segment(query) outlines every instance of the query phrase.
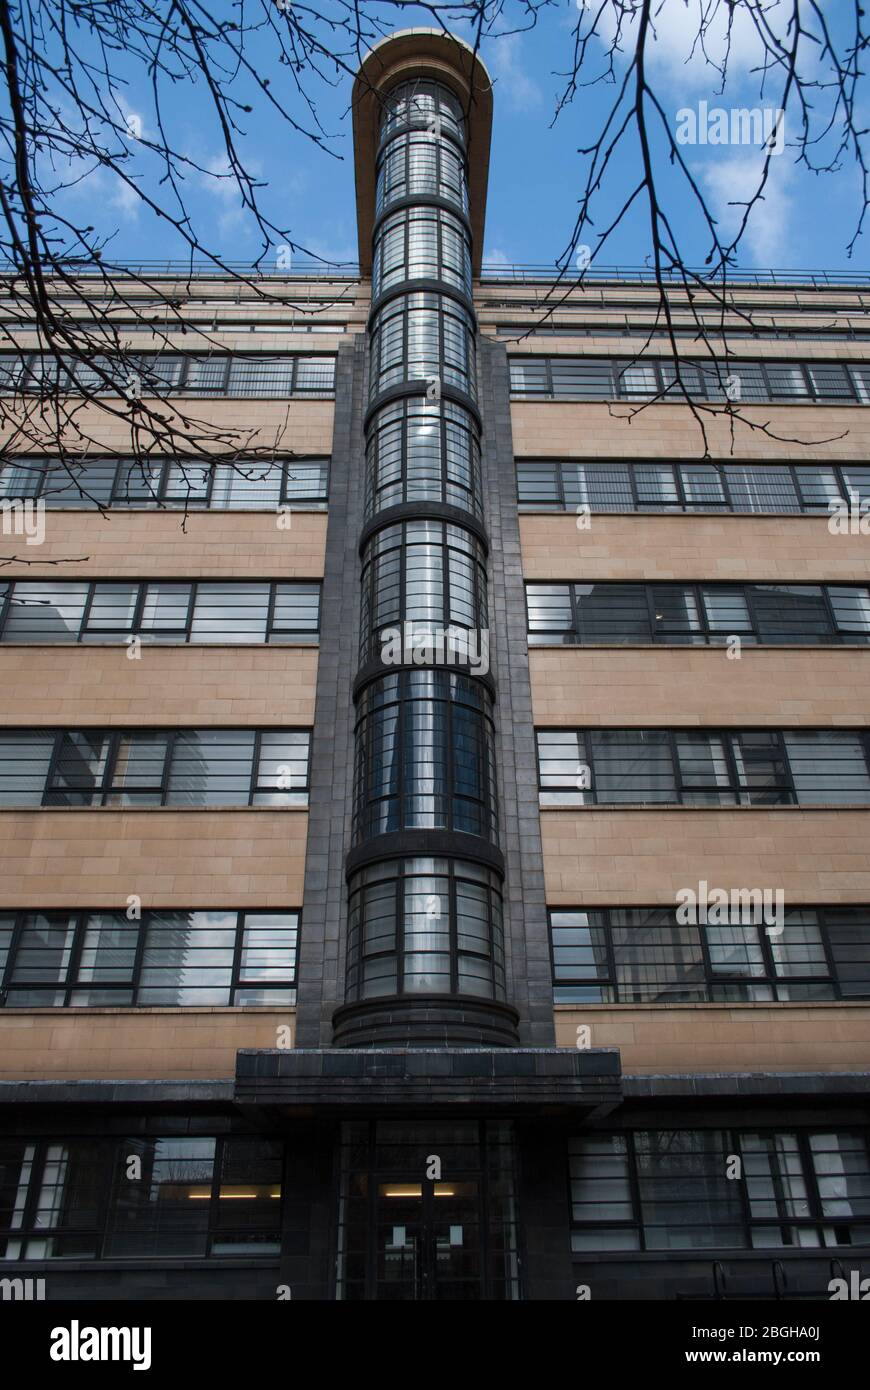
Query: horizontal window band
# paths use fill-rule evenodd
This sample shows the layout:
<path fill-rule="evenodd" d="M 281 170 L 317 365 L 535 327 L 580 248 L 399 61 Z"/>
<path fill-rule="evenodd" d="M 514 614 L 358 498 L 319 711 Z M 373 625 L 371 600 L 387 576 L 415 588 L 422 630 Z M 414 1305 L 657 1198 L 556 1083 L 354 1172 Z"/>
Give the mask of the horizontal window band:
<path fill-rule="evenodd" d="M 394 672 L 404 670 L 446 670 L 479 681 L 487 690 L 492 701 L 496 701 L 496 683 L 490 672 L 480 673 L 471 663 L 454 661 L 384 663 L 378 659 L 374 659 L 361 668 L 355 678 L 353 688 L 353 698 L 355 702 L 367 686 L 379 679 Z"/>
<path fill-rule="evenodd" d="M 345 859 L 345 872 L 348 879 L 362 868 L 379 862 L 407 858 L 442 858 L 456 860 L 468 860 L 491 869 L 503 878 L 505 871 L 505 856 L 485 838 L 460 832 L 440 830 L 406 830 L 380 835 L 353 848 Z"/>
<path fill-rule="evenodd" d="M 405 279 L 381 293 L 372 305 L 367 322 L 367 328 L 370 333 L 377 317 L 387 305 L 396 299 L 410 294 L 429 293 L 450 299 L 467 311 L 471 319 L 474 330 L 478 331 L 478 323 L 472 296 L 463 294 L 448 282 L 440 279 Z"/>
<path fill-rule="evenodd" d="M 376 239 L 384 222 L 394 214 L 421 207 L 427 207 L 443 211 L 461 222 L 469 237 L 474 235 L 468 215 L 460 205 L 437 194 L 420 193 L 415 195 L 406 195 L 395 200 L 377 214 L 373 231 L 373 243 Z M 480 307 L 490 307 L 484 303 Z"/>
<path fill-rule="evenodd" d="M 371 421 L 383 407 L 395 401 L 410 398 L 426 398 L 428 384 L 426 378 L 421 378 L 417 381 L 408 381 L 388 388 L 376 396 L 367 407 L 363 423 L 364 432 L 368 431 Z M 474 422 L 478 430 L 482 432 L 482 418 L 475 400 L 465 392 L 447 383 L 442 383 L 441 388 L 441 398 L 448 400 L 464 409 Z"/>
<path fill-rule="evenodd" d="M 397 523 L 416 520 L 425 521 L 430 520 L 441 521 L 463 528 L 477 538 L 488 554 L 489 548 L 488 535 L 484 525 L 475 514 L 451 504 L 434 500 L 396 503 L 374 514 L 363 526 L 358 547 L 361 559 L 371 538 L 381 531 Z"/>

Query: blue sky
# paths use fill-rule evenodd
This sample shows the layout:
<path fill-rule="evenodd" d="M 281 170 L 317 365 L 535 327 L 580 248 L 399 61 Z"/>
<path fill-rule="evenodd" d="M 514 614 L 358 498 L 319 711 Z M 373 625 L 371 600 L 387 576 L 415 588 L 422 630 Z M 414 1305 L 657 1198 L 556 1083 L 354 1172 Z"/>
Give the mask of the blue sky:
<path fill-rule="evenodd" d="M 482 54 L 495 81 L 493 140 L 484 260 L 491 263 L 552 265 L 570 242 L 586 164 L 578 149 L 596 133 L 613 98 L 614 87 L 594 86 L 579 93 L 553 126 L 553 117 L 573 45 L 572 29 L 586 0 L 564 0 L 542 11 L 533 30 L 486 41 Z M 239 143 L 250 168 L 266 185 L 259 194 L 271 218 L 310 252 L 331 260 L 354 261 L 356 250 L 349 79 L 341 75 L 333 86 L 312 82 L 330 153 L 288 128 L 259 99 L 242 119 L 246 134 Z M 739 258 L 740 266 L 867 271 L 870 228 L 849 262 L 845 253 L 860 209 L 861 185 L 852 161 L 833 175 L 814 175 L 796 167 L 787 112 L 784 151 L 772 160 L 767 196 L 754 215 Z M 259 239 L 225 170 L 218 131 L 202 91 L 186 82 L 167 92 L 165 112 L 174 143 L 213 174 L 190 174 L 185 197 L 202 237 L 224 258 L 249 263 L 258 253 Z M 758 81 L 750 72 L 756 57 L 748 27 L 735 30 L 730 80 L 723 94 L 717 90 L 716 75 L 697 53 L 686 62 L 696 0 L 664 0 L 649 69 L 669 122 L 683 109 L 778 106 L 775 85 L 759 100 Z M 109 254 L 114 262 L 182 255 L 181 241 L 108 172 L 88 171 L 64 197 L 66 210 L 112 235 Z M 746 196 L 759 175 L 762 155 L 756 146 L 706 144 L 682 147 L 689 166 L 726 231 L 735 216 L 728 200 Z M 680 228 L 686 260 L 700 265 L 709 245 L 685 190 L 661 158 L 661 140 L 656 153 L 671 220 Z M 639 204 L 597 260 L 602 265 L 643 266 L 650 252 L 648 213 Z M 605 226 L 640 173 L 638 146 L 632 134 L 618 151 L 597 212 L 596 226 Z M 148 137 L 155 129 L 148 88 L 130 62 L 123 104 Z M 154 169 L 148 153 L 131 140 L 130 173 L 153 191 Z M 390 29 L 432 22 L 408 5 L 399 11 L 380 6 Z M 260 71 L 270 70 L 273 90 L 288 90 L 287 73 L 264 45 L 259 52 Z M 831 21 L 847 15 L 849 7 L 836 0 Z M 302 101 L 289 99 L 290 110 L 304 120 Z M 590 53 L 597 62 L 605 50 L 596 42 Z M 212 13 L 233 12 L 227 4 L 211 6 Z M 239 100 L 253 99 L 239 82 Z M 870 105 L 864 97 L 864 125 Z"/>

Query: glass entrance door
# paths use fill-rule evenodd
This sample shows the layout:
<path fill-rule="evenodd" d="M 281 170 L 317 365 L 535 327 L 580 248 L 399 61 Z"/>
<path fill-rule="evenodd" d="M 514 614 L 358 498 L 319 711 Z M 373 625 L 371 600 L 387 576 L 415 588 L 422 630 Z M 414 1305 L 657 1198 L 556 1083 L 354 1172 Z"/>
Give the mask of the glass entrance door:
<path fill-rule="evenodd" d="M 513 1147 L 510 1126 L 472 1122 L 451 1125 L 375 1122 L 343 1126 L 337 1296 L 347 1300 L 370 1299 L 394 1301 L 509 1299 L 520 1296 L 513 1172 Z"/>

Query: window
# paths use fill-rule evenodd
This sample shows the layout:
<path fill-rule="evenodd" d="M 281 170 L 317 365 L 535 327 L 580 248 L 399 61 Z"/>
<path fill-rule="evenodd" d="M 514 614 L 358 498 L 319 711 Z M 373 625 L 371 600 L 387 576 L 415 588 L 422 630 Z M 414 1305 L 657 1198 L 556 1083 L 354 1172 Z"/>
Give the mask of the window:
<path fill-rule="evenodd" d="M 577 1255 L 597 1251 L 833 1248 L 866 1243 L 870 1210 L 870 1156 L 867 1131 L 841 1131 L 696 1129 L 692 1130 L 637 1130 L 614 1134 L 593 1132 L 570 1139 L 568 1156 L 572 1209 L 572 1249 Z M 728 1161 L 733 1155 L 741 1159 L 744 1183 L 728 1180 Z"/>
<path fill-rule="evenodd" d="M 374 300 L 387 290 L 406 281 L 415 279 L 444 282 L 469 297 L 471 293 L 471 254 L 470 237 L 462 221 L 445 209 L 423 205 L 403 209 L 386 218 L 378 227 L 375 234 L 372 279 L 372 296 Z"/>
<path fill-rule="evenodd" d="M 408 993 L 455 993 L 498 999 L 505 997 L 502 903 L 499 877 L 483 867 L 458 861 L 408 859 L 375 865 L 356 874 L 350 882 L 348 941 L 348 1001 Z"/>
<path fill-rule="evenodd" d="M 545 807 L 577 807 L 590 804 L 754 805 L 870 805 L 870 736 L 863 730 L 749 730 L 537 729 L 540 806 Z"/>
<path fill-rule="evenodd" d="M 371 333 L 370 348 L 370 394 L 372 398 L 393 387 L 414 380 L 433 381 L 454 387 L 473 397 L 476 391 L 475 338 L 474 323 L 468 310 L 452 298 L 434 293 L 418 293 L 399 294 L 376 312 Z"/>
<path fill-rule="evenodd" d="M 132 922 L 122 912 L 77 910 L 12 913 L 0 917 L 0 1003 L 8 1007 L 196 1007 L 294 1004 L 299 925 L 299 912 L 215 910 L 168 911 L 150 910 Z"/>
<path fill-rule="evenodd" d="M 550 923 L 555 1003 L 567 1004 L 604 1003 L 629 1004 L 715 1002 L 720 1003 L 795 1002 L 870 997 L 870 908 L 784 908 L 776 931 L 767 931 L 775 907 L 747 889 L 727 907 L 702 904 L 696 909 L 697 921 L 681 921 L 673 907 L 550 910 Z"/>
<path fill-rule="evenodd" d="M 0 806 L 156 806 L 265 805 L 302 807 L 308 803 L 309 730 L 208 729 L 198 730 L 4 730 L 0 736 Z"/>
<path fill-rule="evenodd" d="M 768 513 L 814 512 L 828 515 L 831 502 L 870 499 L 870 469 L 848 465 L 699 463 L 638 461 L 632 463 L 517 460 L 518 505 L 535 510 L 573 510 L 581 505 L 600 512 L 678 511 Z"/>
<path fill-rule="evenodd" d="M 0 583 L 0 640 L 19 643 L 100 642 L 124 641 L 133 634 L 148 642 L 237 643 L 316 642 L 319 634 L 320 583 L 299 581 L 251 583 L 244 582 L 102 581 L 83 583 L 59 580 Z"/>
<path fill-rule="evenodd" d="M 399 830 L 443 828 L 484 837 L 497 843 L 494 737 L 489 695 L 480 682 L 459 674 L 436 669 L 399 671 L 371 682 L 359 695 L 353 824 L 355 842 Z"/>
<path fill-rule="evenodd" d="M 458 405 L 445 399 L 437 403 L 411 398 L 385 406 L 376 412 L 367 429 L 366 458 L 365 512 L 367 520 L 384 508 L 406 502 L 442 501 L 482 517 L 480 450 L 476 427 L 470 414 Z"/>
<path fill-rule="evenodd" d="M 403 647 L 431 636 L 451 645 L 460 658 L 482 653 L 483 634 L 487 628 L 487 595 L 485 553 L 479 541 L 466 529 L 436 521 L 420 520 L 383 528 L 373 536 L 364 549 L 362 578 L 361 662 L 380 656 L 386 635 L 399 633 Z M 475 633 L 473 649 L 468 634 Z"/>
<path fill-rule="evenodd" d="M 304 508 L 326 502 L 328 493 L 328 459 L 311 458 L 240 461 L 228 464 L 153 458 L 148 460 L 71 458 L 64 461 L 34 455 L 0 466 L 0 498 L 40 497 L 48 508 L 128 507 L 137 509 L 154 507 L 194 510 L 274 510 L 281 502 Z"/>
<path fill-rule="evenodd" d="M 870 402 L 870 373 L 859 364 L 822 362 L 754 362 L 735 357 L 713 361 L 674 361 L 663 357 L 647 357 L 628 360 L 562 356 L 529 358 L 516 355 L 509 358 L 512 393 L 518 397 L 539 396 L 550 399 L 649 400 L 693 398 L 735 405 L 784 400 Z"/>
<path fill-rule="evenodd" d="M 735 636 L 749 643 L 807 645 L 845 643 L 863 644 L 870 641 L 870 587 L 857 585 L 751 584 L 642 584 L 619 582 L 588 584 L 526 584 L 530 644 L 584 644 L 631 645 L 657 643 L 673 645 L 723 644 Z"/>
<path fill-rule="evenodd" d="M 335 356 L 308 356 L 296 353 L 277 356 L 219 353 L 203 357 L 166 352 L 95 358 L 92 366 L 78 363 L 57 368 L 53 358 L 43 358 L 37 353 L 0 353 L 0 391 L 8 393 L 14 388 L 10 383 L 17 374 L 19 391 L 39 393 L 60 387 L 73 393 L 78 391 L 101 395 L 119 395 L 133 385 L 144 395 L 217 395 L 229 397 L 285 397 L 307 394 L 321 396 L 333 395 Z"/>
<path fill-rule="evenodd" d="M 282 1144 L 277 1141 L 244 1136 L 149 1137 L 139 1133 L 130 1138 L 10 1139 L 0 1140 L 0 1192 L 3 1196 L 0 1235 L 0 1257 L 7 1260 L 102 1259 L 137 1257 L 212 1257 L 224 1255 L 277 1255 L 280 1249 Z M 130 1158 L 139 1159 L 140 1180 L 130 1181 Z"/>
<path fill-rule="evenodd" d="M 468 213 L 468 193 L 464 153 L 453 142 L 448 131 L 443 128 L 441 134 L 426 131 L 399 133 L 387 141 L 378 154 L 376 172 L 376 216 L 400 199 L 421 197 L 442 198 L 463 213 Z"/>
<path fill-rule="evenodd" d="M 383 104 L 381 112 L 380 136 L 381 140 L 407 126 L 431 128 L 436 121 L 455 139 L 464 145 L 465 138 L 465 124 L 461 103 L 449 90 L 437 83 L 415 78 L 413 82 L 401 84 L 390 91 Z"/>

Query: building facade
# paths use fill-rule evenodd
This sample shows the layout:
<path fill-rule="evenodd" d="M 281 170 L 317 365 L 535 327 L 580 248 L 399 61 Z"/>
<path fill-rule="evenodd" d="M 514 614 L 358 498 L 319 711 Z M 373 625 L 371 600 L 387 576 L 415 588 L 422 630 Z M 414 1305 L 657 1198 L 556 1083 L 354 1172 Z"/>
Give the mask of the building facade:
<path fill-rule="evenodd" d="M 285 304 L 272 308 L 220 275 L 160 280 L 216 347 L 198 354 L 181 334 L 156 354 L 140 324 L 122 325 L 148 374 L 219 426 L 238 422 L 279 444 L 268 467 L 133 462 L 127 427 L 93 413 L 104 448 L 71 473 L 26 452 L 2 469 L 5 532 L 36 503 L 45 537 L 0 570 L 0 853 L 0 1214 L 4 1277 L 46 1279 L 47 1298 L 389 1300 L 826 1298 L 832 1278 L 870 1275 L 870 731 L 870 282 L 770 275 L 738 280 L 725 294 L 675 285 L 670 295 L 679 368 L 648 278 L 604 272 L 567 280 L 481 269 L 493 95 L 483 64 L 458 40 L 417 29 L 390 37 L 365 59 L 353 95 L 360 274 L 284 276 Z M 3 378 L 39 382 L 38 345 L 19 324 Z"/>

